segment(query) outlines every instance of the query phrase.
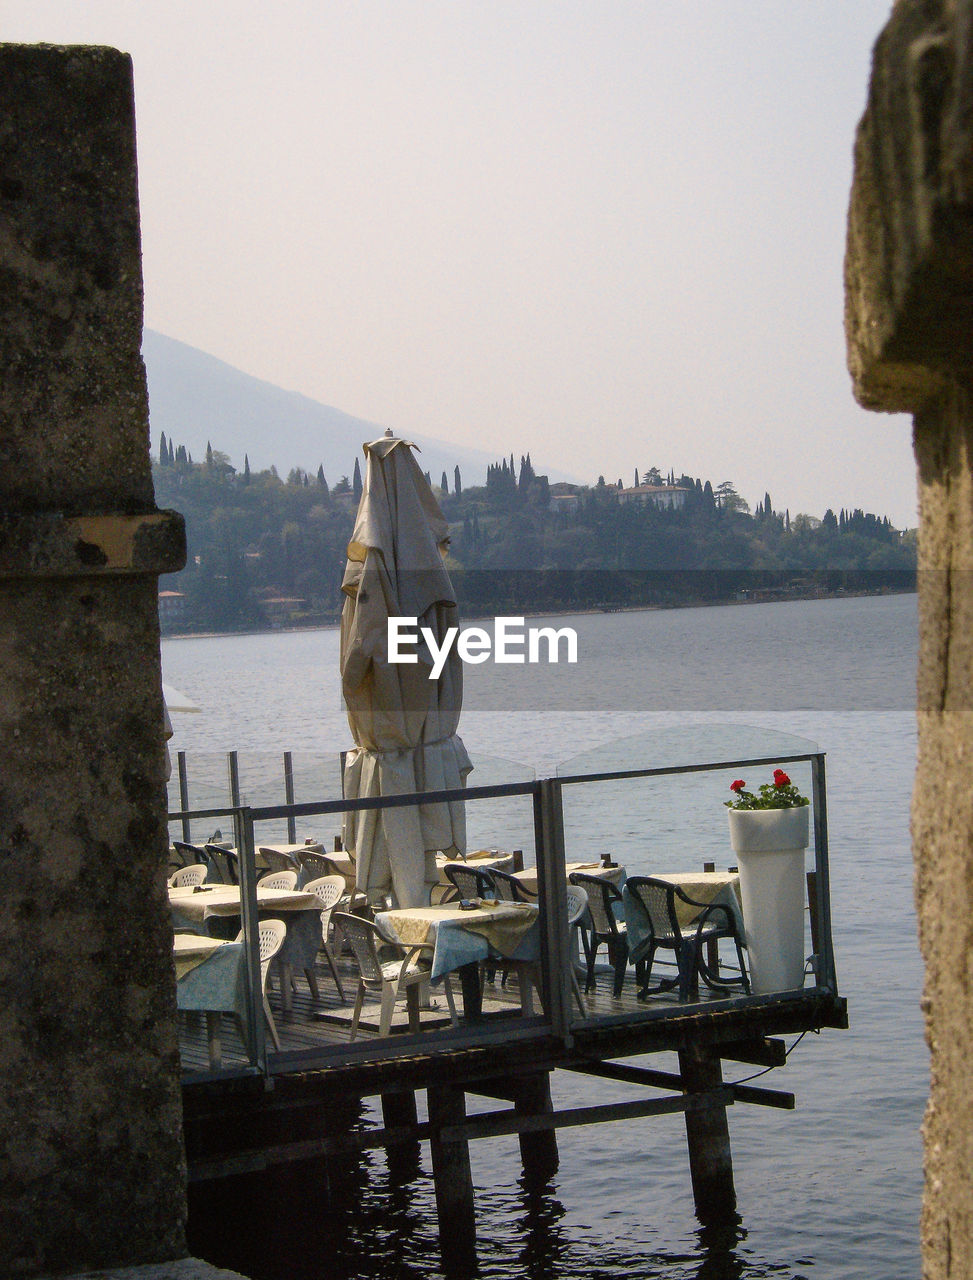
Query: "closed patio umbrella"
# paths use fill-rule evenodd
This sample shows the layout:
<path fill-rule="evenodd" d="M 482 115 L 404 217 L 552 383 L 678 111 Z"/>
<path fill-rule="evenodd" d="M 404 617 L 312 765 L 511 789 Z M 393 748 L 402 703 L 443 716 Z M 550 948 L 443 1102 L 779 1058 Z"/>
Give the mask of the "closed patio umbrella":
<path fill-rule="evenodd" d="M 429 628 L 439 646 L 447 628 L 458 624 L 455 596 L 443 559 L 449 528 L 413 454 L 414 445 L 388 434 L 364 447 L 367 469 L 342 584 L 345 595 L 341 620 L 340 659 L 343 697 L 356 747 L 346 757 L 344 784 L 346 798 L 387 795 L 461 787 L 472 766 L 457 730 L 462 700 L 462 665 L 454 644 L 439 678 L 429 679 L 433 661 L 428 645 L 419 639 L 416 664 L 389 662 L 387 620 L 398 617 L 419 619 L 414 629 Z M 372 810 L 346 815 L 345 843 L 356 855 L 357 887 L 376 902 L 390 892 L 399 907 L 428 905 L 430 888 L 438 879 L 434 853 L 465 854 L 465 806 L 461 801 Z"/>

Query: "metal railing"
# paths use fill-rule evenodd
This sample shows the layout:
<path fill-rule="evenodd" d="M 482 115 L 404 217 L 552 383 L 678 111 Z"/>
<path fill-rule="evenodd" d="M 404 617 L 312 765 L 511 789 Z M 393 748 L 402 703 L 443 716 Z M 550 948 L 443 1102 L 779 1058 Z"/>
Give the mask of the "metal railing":
<path fill-rule="evenodd" d="M 460 800 L 468 805 L 487 800 L 530 798 L 538 882 L 540 957 L 544 998 L 541 1012 L 529 1018 L 503 1019 L 496 1028 L 487 1021 L 419 1033 L 423 1052 L 449 1051 L 502 1040 L 558 1037 L 569 1046 L 580 1020 L 572 1016 L 570 975 L 563 961 L 569 947 L 566 896 L 566 856 L 563 800 L 565 789 L 605 783 L 632 783 L 640 780 L 804 762 L 810 763 L 818 949 L 813 961 L 814 990 L 838 996 L 831 932 L 825 757 L 821 751 L 605 772 L 401 795 L 294 803 L 292 786 L 285 782 L 286 803 L 256 806 L 241 804 L 171 812 L 168 820 L 188 834 L 192 821 L 231 820 L 239 859 L 242 925 L 246 963 L 247 1011 L 245 1044 L 249 1065 L 228 1067 L 218 1074 L 274 1073 L 323 1067 L 357 1059 L 382 1060 L 416 1052 L 417 1037 L 412 1034 L 268 1054 L 264 1025 L 260 976 L 255 825 L 283 819 L 292 838 L 299 819 Z M 231 792 L 240 798 L 235 753 L 229 753 L 228 762 Z M 611 1016 L 611 1022 L 658 1016 L 656 1009 Z M 180 752 L 179 775 L 181 795 L 188 795 L 186 760 Z M 720 998 L 738 1004 L 767 998 L 735 995 Z"/>

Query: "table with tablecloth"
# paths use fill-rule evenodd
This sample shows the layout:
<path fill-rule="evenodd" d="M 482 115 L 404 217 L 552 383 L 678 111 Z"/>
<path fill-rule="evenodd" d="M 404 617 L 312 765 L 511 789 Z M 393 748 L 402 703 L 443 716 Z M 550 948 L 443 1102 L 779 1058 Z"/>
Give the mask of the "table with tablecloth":
<path fill-rule="evenodd" d="M 321 904 L 315 894 L 298 891 L 262 889 L 258 883 L 256 890 L 258 918 L 282 918 L 288 932 L 275 960 L 283 972 L 302 971 L 309 976 L 312 993 L 317 996 L 314 968 L 318 952 L 322 945 Z M 239 931 L 242 908 L 239 886 L 223 885 L 219 886 L 169 887 L 169 898 L 173 927 L 186 928 L 218 938 L 233 939 Z M 284 984 L 283 1000 L 285 1011 L 290 1009 L 290 982 Z"/>
<path fill-rule="evenodd" d="M 494 957 L 529 960 L 539 959 L 539 936 L 536 928 L 539 912 L 537 906 L 501 901 L 473 900 L 478 904 L 472 909 L 465 909 L 456 904 L 439 906 L 390 910 L 376 914 L 375 923 L 388 939 L 409 946 L 429 946 L 434 950 L 430 976 L 434 980 L 461 966 Z"/>
<path fill-rule="evenodd" d="M 565 874 L 569 877 L 574 871 L 608 880 L 620 889 L 626 877 L 626 868 L 616 863 L 607 868 L 601 860 L 596 862 L 570 862 L 565 864 Z M 515 878 L 531 893 L 538 894 L 538 872 L 536 867 L 530 867 L 515 873 Z"/>
<path fill-rule="evenodd" d="M 741 939 L 745 936 L 739 897 L 739 875 L 734 872 L 702 872 L 652 873 L 652 878 L 675 885 L 702 907 L 681 900 L 677 894 L 674 900 L 678 924 L 683 928 L 690 927 L 707 905 L 718 904 L 727 907 L 735 920 Z M 632 899 L 627 890 L 623 887 L 623 902 L 630 955 L 637 955 L 652 934 L 643 907 Z M 719 912 L 717 917 L 722 923 L 722 916 Z"/>
<path fill-rule="evenodd" d="M 511 869 L 513 862 L 513 854 L 497 850 L 480 850 L 468 853 L 464 859 L 452 858 L 447 859 L 443 854 L 436 854 L 436 863 L 440 884 L 452 884 L 445 872 L 449 865 L 464 866 L 479 870 L 488 870 L 497 869 L 507 871 Z"/>
<path fill-rule="evenodd" d="M 177 981 L 176 985 L 177 1007 L 180 1011 L 206 1012 L 210 1062 L 215 1069 L 221 1065 L 219 1023 L 222 1012 L 234 1013 L 241 1021 L 246 1017 L 246 982 L 243 944 L 216 939 L 198 934 L 174 934 L 173 951 Z"/>

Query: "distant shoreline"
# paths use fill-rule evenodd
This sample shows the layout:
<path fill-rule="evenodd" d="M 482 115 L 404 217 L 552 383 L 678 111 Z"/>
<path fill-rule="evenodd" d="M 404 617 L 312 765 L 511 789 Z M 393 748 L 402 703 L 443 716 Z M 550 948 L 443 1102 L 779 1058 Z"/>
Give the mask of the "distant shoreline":
<path fill-rule="evenodd" d="M 621 613 L 666 611 L 680 609 L 738 607 L 804 602 L 824 602 L 854 598 L 917 595 L 917 590 L 897 590 L 886 588 L 879 590 L 844 590 L 791 595 L 755 600 L 690 601 L 667 604 L 626 605 L 537 611 L 525 610 L 520 616 L 534 618 L 580 616 Z M 305 632 L 333 631 L 340 627 L 340 619 L 333 622 L 291 626 L 252 628 L 240 630 L 163 633 L 159 638 L 164 641 L 187 640 L 208 638 L 239 637 Z M 464 615 L 465 621 L 476 622 L 495 616 L 491 614 Z"/>

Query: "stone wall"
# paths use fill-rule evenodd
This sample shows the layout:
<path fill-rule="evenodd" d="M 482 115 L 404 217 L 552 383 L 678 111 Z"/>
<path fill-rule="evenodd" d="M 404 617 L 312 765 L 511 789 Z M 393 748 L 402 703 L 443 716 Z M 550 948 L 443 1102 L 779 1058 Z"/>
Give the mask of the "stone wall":
<path fill-rule="evenodd" d="M 131 60 L 111 49 L 0 45 L 0 743 L 0 992 L 0 1275 L 25 1275 L 163 1260 L 183 1255 L 185 1195 L 170 928 L 164 892 L 167 839 L 163 794 L 164 758 L 156 576 L 182 566 L 185 534 L 178 516 L 156 511 L 152 489 L 145 379 L 140 355 L 142 304 Z"/>
<path fill-rule="evenodd" d="M 858 400 L 868 408 L 913 413 L 920 500 L 919 580 L 920 648 L 918 683 L 919 762 L 912 806 L 920 944 L 926 968 L 923 1003 L 931 1063 L 931 1092 L 924 1125 L 925 1187 L 922 1222 L 923 1276 L 936 1280 L 973 1274 L 973 771 L 973 224 L 973 1 L 899 0 L 875 48 L 868 104 L 856 138 L 855 174 L 849 213 L 846 265 L 846 326 L 849 364 Z"/>

